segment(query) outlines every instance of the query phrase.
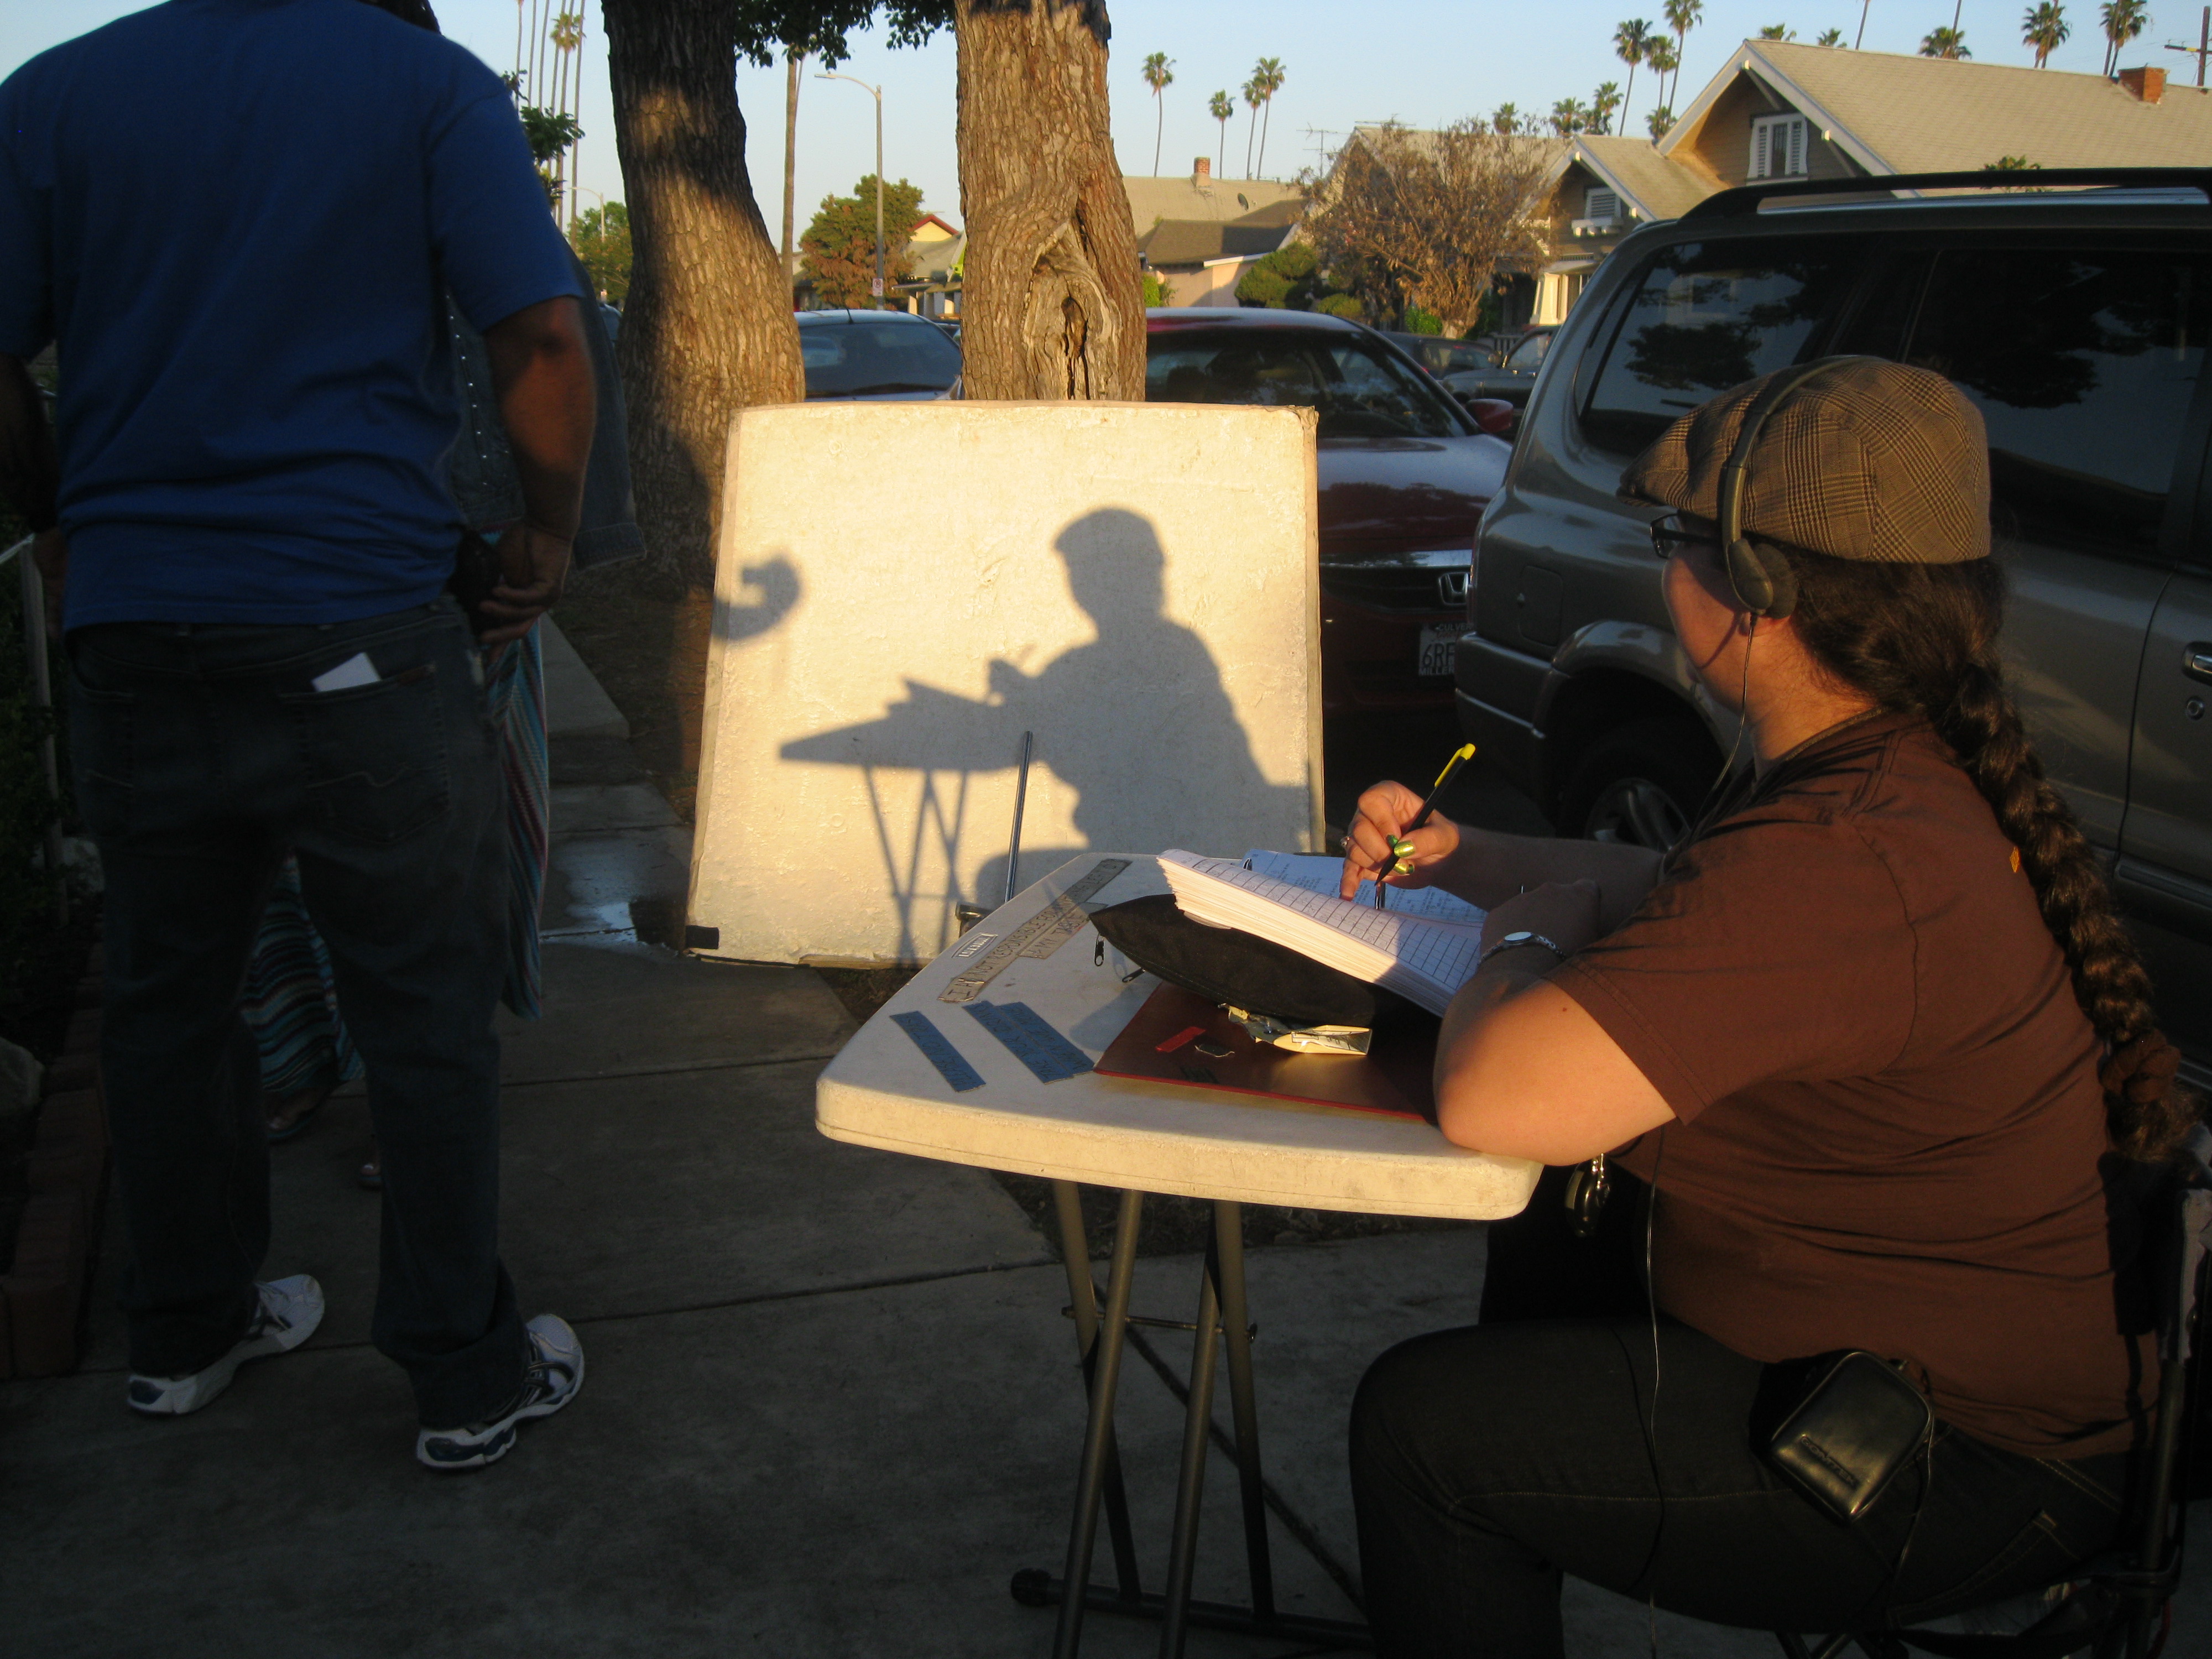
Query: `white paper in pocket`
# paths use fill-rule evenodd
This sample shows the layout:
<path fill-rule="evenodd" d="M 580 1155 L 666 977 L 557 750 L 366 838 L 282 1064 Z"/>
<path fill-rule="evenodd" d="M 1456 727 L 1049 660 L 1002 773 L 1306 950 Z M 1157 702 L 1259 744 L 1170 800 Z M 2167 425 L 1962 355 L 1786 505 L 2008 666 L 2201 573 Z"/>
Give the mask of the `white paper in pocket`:
<path fill-rule="evenodd" d="M 313 679 L 312 684 L 317 692 L 329 693 L 376 683 L 381 678 L 366 653 L 359 653 Z"/>

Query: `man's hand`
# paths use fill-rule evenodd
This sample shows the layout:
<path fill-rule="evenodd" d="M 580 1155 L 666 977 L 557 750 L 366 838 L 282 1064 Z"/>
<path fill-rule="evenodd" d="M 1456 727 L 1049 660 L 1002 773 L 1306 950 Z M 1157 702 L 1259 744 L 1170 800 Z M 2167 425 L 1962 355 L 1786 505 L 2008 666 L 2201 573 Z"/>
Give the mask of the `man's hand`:
<path fill-rule="evenodd" d="M 43 581 L 46 627 L 50 638 L 59 643 L 63 636 L 64 600 L 69 557 L 68 542 L 64 534 L 58 526 L 37 535 L 33 539 L 31 553 Z"/>
<path fill-rule="evenodd" d="M 1388 781 L 1372 787 L 1359 798 L 1357 814 L 1344 845 L 1345 860 L 1339 893 L 1346 900 L 1355 897 L 1361 880 L 1382 880 L 1390 886 L 1416 888 L 1428 885 L 1440 875 L 1440 868 L 1460 848 L 1459 826 L 1440 815 L 1432 815 L 1422 829 L 1406 838 L 1403 829 L 1419 814 L 1423 798 L 1401 783 Z M 1394 850 L 1393 842 L 1411 840 L 1413 852 L 1402 854 Z M 1401 862 L 1410 868 L 1396 873 Z"/>
<path fill-rule="evenodd" d="M 496 649 L 521 638 L 559 600 L 569 567 L 571 540 L 525 523 L 514 526 L 502 534 L 496 547 L 503 578 L 481 605 L 481 611 L 498 624 L 479 635 L 479 644 Z"/>

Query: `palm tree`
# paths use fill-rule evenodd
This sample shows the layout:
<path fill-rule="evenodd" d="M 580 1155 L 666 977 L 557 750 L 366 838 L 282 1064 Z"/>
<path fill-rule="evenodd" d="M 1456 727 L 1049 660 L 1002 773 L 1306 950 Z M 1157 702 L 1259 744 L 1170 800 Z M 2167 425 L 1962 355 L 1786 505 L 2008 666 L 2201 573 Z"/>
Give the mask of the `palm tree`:
<path fill-rule="evenodd" d="M 1553 133 L 1564 138 L 1588 130 L 1591 112 L 1577 100 L 1570 97 L 1558 100 L 1553 105 L 1548 118 Z"/>
<path fill-rule="evenodd" d="M 1670 106 L 1678 85 L 1680 60 L 1686 56 L 1686 33 L 1701 21 L 1704 0 L 1664 0 L 1663 11 L 1669 26 L 1676 36 L 1675 84 L 1670 84 L 1668 100 Z"/>
<path fill-rule="evenodd" d="M 1626 107 L 1632 98 L 1633 77 L 1637 66 L 1644 61 L 1654 36 L 1650 21 L 1644 19 L 1622 21 L 1617 27 L 1613 40 L 1617 57 L 1629 66 L 1629 77 L 1622 104 Z"/>
<path fill-rule="evenodd" d="M 1863 0 L 1862 20 L 1854 44 L 1854 50 L 1863 47 L 1863 33 L 1871 0 Z"/>
<path fill-rule="evenodd" d="M 1491 115 L 1491 123 L 1493 132 L 1500 135 L 1510 136 L 1516 134 L 1522 130 L 1516 105 L 1510 101 L 1500 104 Z"/>
<path fill-rule="evenodd" d="M 1825 47 L 1838 47 L 1843 44 L 1843 33 L 1839 27 L 1830 27 L 1815 39 L 1815 45 Z"/>
<path fill-rule="evenodd" d="M 1660 97 L 1655 107 L 1670 107 L 1667 96 L 1668 77 L 1679 69 L 1680 57 L 1674 42 L 1662 34 L 1654 38 L 1646 52 L 1646 63 L 1659 79 Z"/>
<path fill-rule="evenodd" d="M 1781 41 L 1796 40 L 1795 31 L 1783 23 L 1761 27 L 1759 32 L 1759 38 L 1763 40 Z"/>
<path fill-rule="evenodd" d="M 1663 105 L 1654 108 L 1647 117 L 1647 128 L 1654 143 L 1665 137 L 1674 125 L 1671 109 Z"/>
<path fill-rule="evenodd" d="M 1273 58 L 1264 58 L 1258 60 L 1253 75 L 1253 85 L 1259 90 L 1262 112 L 1259 149 L 1259 166 L 1264 169 L 1264 149 L 1273 97 L 1285 82 L 1285 73 L 1280 60 Z"/>
<path fill-rule="evenodd" d="M 2099 15 L 2108 45 L 2103 72 L 2108 78 L 2117 69 L 2119 53 L 2124 45 L 2143 33 L 2148 20 L 2145 0 L 2105 0 Z"/>
<path fill-rule="evenodd" d="M 1923 37 L 1920 46 L 1919 56 L 1934 58 L 1960 59 L 1970 58 L 1971 53 L 1965 46 L 1963 31 L 1949 26 L 1938 26 Z"/>
<path fill-rule="evenodd" d="M 1590 122 L 1594 130 L 1601 135 L 1610 134 L 1613 114 L 1622 106 L 1623 98 L 1619 83 L 1609 81 L 1601 84 L 1594 91 L 1589 107 Z"/>
<path fill-rule="evenodd" d="M 1252 176 L 1253 144 L 1257 132 L 1258 112 L 1265 99 L 1256 76 L 1247 82 L 1239 93 L 1249 109 L 1247 163 L 1244 176 L 1249 179 Z"/>
<path fill-rule="evenodd" d="M 1224 154 L 1217 159 L 1217 167 L 1225 161 L 1225 131 L 1227 121 L 1233 117 L 1234 101 L 1225 89 L 1220 89 L 1212 94 L 1208 105 L 1209 113 L 1216 119 L 1219 128 L 1219 146 Z"/>
<path fill-rule="evenodd" d="M 2064 21 L 2063 6 L 2056 0 L 2043 0 L 2025 12 L 2022 19 L 2023 43 L 2033 48 L 2036 53 L 2035 68 L 2045 68 L 2050 53 L 2070 37 L 2070 26 Z"/>
<path fill-rule="evenodd" d="M 1164 88 L 1173 82 L 1170 59 L 1163 52 L 1156 52 L 1144 58 L 1141 70 L 1142 77 L 1155 96 L 1158 114 L 1156 121 L 1156 147 L 1154 176 L 1158 176 L 1164 132 Z"/>

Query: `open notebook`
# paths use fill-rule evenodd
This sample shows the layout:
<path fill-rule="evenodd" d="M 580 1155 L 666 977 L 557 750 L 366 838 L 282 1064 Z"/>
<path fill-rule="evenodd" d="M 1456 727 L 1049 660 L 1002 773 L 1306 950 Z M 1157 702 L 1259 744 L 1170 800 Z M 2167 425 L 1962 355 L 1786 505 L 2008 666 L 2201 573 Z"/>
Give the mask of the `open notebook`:
<path fill-rule="evenodd" d="M 1278 878 L 1240 862 L 1171 849 L 1161 854 L 1161 866 L 1180 909 L 1200 921 L 1234 927 L 1270 940 L 1357 978 L 1382 986 L 1439 1015 L 1474 972 L 1480 953 L 1482 911 L 1461 904 L 1468 920 L 1440 920 L 1401 909 L 1381 910 L 1338 898 L 1331 892 Z"/>

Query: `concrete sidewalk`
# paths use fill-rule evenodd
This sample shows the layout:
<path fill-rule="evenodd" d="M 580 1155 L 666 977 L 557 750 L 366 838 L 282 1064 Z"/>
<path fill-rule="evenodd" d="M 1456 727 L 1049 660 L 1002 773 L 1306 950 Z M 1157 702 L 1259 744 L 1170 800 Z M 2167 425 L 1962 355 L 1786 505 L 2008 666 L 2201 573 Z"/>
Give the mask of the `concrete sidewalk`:
<path fill-rule="evenodd" d="M 360 1096 L 333 1099 L 301 1139 L 275 1149 L 277 1233 L 270 1273 L 313 1272 L 330 1297 L 325 1325 L 301 1353 L 247 1368 L 214 1407 L 185 1420 L 151 1422 L 126 1411 L 112 1224 L 86 1365 L 74 1376 L 0 1389 L 0 1647 L 22 1656 L 305 1656 L 760 1653 L 793 1659 L 1046 1655 L 1054 1619 L 1008 1596 L 1017 1569 L 1060 1566 L 1084 1416 L 1063 1277 L 1043 1239 L 989 1175 L 828 1143 L 811 1130 L 811 1081 L 853 1026 L 822 981 L 805 970 L 703 965 L 647 943 L 682 897 L 689 839 L 609 728 L 562 731 L 556 708 L 554 872 L 546 909 L 547 1018 L 506 1028 L 506 1252 L 528 1311 L 558 1310 L 579 1327 L 590 1365 L 581 1397 L 483 1474 L 441 1478 L 413 1463 L 411 1404 L 401 1374 L 367 1345 L 379 1206 L 350 1179 L 368 1138 Z M 1255 1250 L 1249 1269 L 1267 1473 L 1314 1547 L 1273 1526 L 1279 1596 L 1288 1608 L 1345 1619 L 1357 1562 L 1343 1451 L 1348 1401 L 1367 1361 L 1397 1339 L 1473 1319 L 1482 1276 L 1482 1233 L 1460 1230 Z M 1151 1589 L 1161 1583 L 1182 1412 L 1147 1366 L 1132 1356 L 1119 1419 Z M 1625 1658 L 1647 1651 L 1644 1607 L 1571 1584 L 1569 1651 Z M 1213 1457 L 1197 1593 L 1243 1598 L 1232 1470 Z M 1662 1653 L 1766 1659 L 1772 1638 L 1660 1617 Z M 1138 1310 L 1187 1320 L 1196 1301 L 1196 1261 L 1165 1256 L 1140 1265 Z M 1157 1652 L 1157 1626 L 1093 1618 L 1085 1650 L 1105 1659 Z M 1195 1633 L 1193 1656 L 1272 1657 L 1314 1649 Z M 2173 1651 L 2197 1650 L 2212 1621 L 2200 1567 Z M 1153 1339 L 1178 1374 L 1188 1350 Z"/>

